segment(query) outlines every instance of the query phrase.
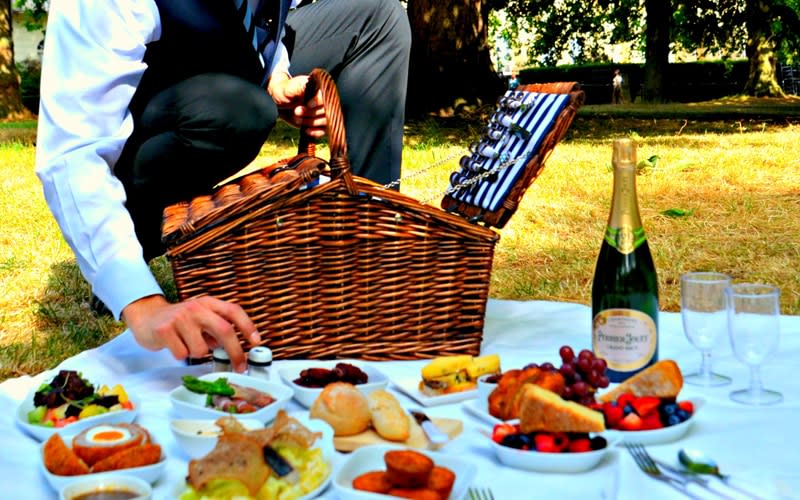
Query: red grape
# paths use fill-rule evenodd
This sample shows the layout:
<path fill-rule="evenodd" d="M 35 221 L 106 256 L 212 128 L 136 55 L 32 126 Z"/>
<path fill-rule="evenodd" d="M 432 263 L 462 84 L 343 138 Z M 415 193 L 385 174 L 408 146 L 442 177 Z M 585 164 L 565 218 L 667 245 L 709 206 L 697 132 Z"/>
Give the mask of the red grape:
<path fill-rule="evenodd" d="M 594 359 L 594 354 L 591 350 L 585 349 L 584 349 L 580 351 L 578 358 L 581 359 L 586 359 L 590 360 Z"/>
<path fill-rule="evenodd" d="M 580 381 L 582 382 L 577 382 L 572 385 L 572 388 L 575 395 L 579 397 L 586 396 L 589 392 L 589 386 L 586 382 Z"/>
<path fill-rule="evenodd" d="M 564 363 L 560 368 L 559 371 L 568 383 L 570 381 L 575 377 L 575 370 L 573 365 Z"/>
<path fill-rule="evenodd" d="M 541 364 L 539 368 L 545 371 L 556 371 L 556 370 L 555 366 L 551 363 L 550 362 L 546 362 Z"/>
<path fill-rule="evenodd" d="M 559 354 L 561 358 L 564 363 L 568 363 L 574 359 L 575 355 L 573 349 L 569 346 L 564 345 L 559 350 Z"/>

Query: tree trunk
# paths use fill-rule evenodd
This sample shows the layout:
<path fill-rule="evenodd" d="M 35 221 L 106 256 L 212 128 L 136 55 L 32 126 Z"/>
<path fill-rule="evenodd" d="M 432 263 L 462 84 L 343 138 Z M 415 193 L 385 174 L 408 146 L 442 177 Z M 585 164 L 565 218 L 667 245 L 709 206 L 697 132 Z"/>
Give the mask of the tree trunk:
<path fill-rule="evenodd" d="M 660 102 L 666 99 L 664 81 L 669 66 L 670 20 L 672 16 L 672 9 L 669 0 L 645 0 L 646 18 L 645 41 L 645 60 L 642 93 L 642 100 L 649 102 Z"/>
<path fill-rule="evenodd" d="M 14 51 L 12 33 L 12 21 L 11 0 L 0 0 L 0 119 L 11 119 L 30 118 L 30 113 L 22 104 L 20 93 L 20 78 L 14 60 Z"/>
<path fill-rule="evenodd" d="M 747 7 L 746 25 L 748 35 L 746 51 L 750 64 L 748 81 L 745 86 L 745 92 L 750 95 L 760 97 L 768 96 L 775 97 L 785 95 L 777 80 L 776 67 L 775 41 L 771 28 L 773 17 L 772 4 L 770 0 L 748 0 Z"/>
<path fill-rule="evenodd" d="M 488 38 L 488 18 L 489 10 L 484 4 L 484 0 L 408 0 L 408 12 L 412 33 L 412 41 L 407 112 L 410 116 L 433 112 L 446 115 L 454 113 L 459 105 L 481 104 L 494 101 L 503 90 L 504 85 L 492 66 Z"/>

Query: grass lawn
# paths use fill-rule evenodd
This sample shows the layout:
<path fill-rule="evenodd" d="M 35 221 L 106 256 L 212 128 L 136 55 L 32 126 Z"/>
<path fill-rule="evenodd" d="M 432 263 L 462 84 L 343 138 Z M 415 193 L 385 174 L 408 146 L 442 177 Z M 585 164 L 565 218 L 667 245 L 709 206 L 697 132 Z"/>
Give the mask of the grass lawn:
<path fill-rule="evenodd" d="M 640 208 L 658 272 L 662 310 L 679 310 L 679 275 L 689 270 L 715 270 L 731 274 L 736 281 L 770 282 L 782 288 L 782 313 L 800 314 L 800 128 L 800 99 L 746 100 L 734 98 L 711 103 L 653 106 L 642 105 L 588 106 L 581 110 L 566 139 L 556 148 L 541 176 L 528 191 L 522 206 L 501 233 L 495 257 L 490 293 L 493 298 L 559 300 L 589 304 L 592 276 L 609 208 L 612 184 L 610 167 L 611 143 L 615 137 L 632 136 L 639 142 L 639 159 L 659 158 L 637 178 Z M 88 309 L 89 289 L 78 272 L 75 261 L 46 206 L 34 170 L 35 123 L 0 124 L 0 161 L 4 165 L 0 201 L 0 336 L 0 379 L 41 371 L 82 350 L 96 346 L 123 331 L 123 325 L 107 318 L 98 318 Z M 403 192 L 436 206 L 467 145 L 479 135 L 486 118 L 429 120 L 407 124 Z M 277 144 L 265 147 L 255 166 L 294 152 L 297 131 L 282 127 L 276 131 Z M 160 258 L 152 268 L 169 295 L 175 296 L 168 263 Z M 323 146 L 317 154 L 327 156 Z M 427 168 L 446 159 L 441 166 Z"/>

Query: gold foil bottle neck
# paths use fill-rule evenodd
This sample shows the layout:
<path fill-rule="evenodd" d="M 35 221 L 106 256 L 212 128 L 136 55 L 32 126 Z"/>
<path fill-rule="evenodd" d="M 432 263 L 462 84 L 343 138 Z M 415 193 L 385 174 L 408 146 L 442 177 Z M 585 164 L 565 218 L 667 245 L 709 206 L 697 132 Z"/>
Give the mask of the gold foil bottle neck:
<path fill-rule="evenodd" d="M 616 165 L 621 164 L 636 164 L 636 152 L 637 144 L 631 139 L 624 138 L 620 139 L 615 139 L 613 145 L 612 164 Z"/>

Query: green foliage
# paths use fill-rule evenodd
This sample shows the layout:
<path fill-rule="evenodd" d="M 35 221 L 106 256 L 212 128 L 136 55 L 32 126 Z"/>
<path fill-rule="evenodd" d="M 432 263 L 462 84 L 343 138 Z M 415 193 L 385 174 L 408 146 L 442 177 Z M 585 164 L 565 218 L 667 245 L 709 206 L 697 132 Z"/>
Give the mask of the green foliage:
<path fill-rule="evenodd" d="M 20 95 L 23 105 L 34 113 L 38 113 L 40 91 L 41 69 L 41 64 L 38 60 L 30 59 L 16 64 L 20 80 Z"/>
<path fill-rule="evenodd" d="M 25 16 L 24 25 L 30 31 L 35 31 L 44 29 L 46 23 L 47 9 L 49 4 L 48 0 L 14 0 L 14 6 L 24 12 Z"/>

